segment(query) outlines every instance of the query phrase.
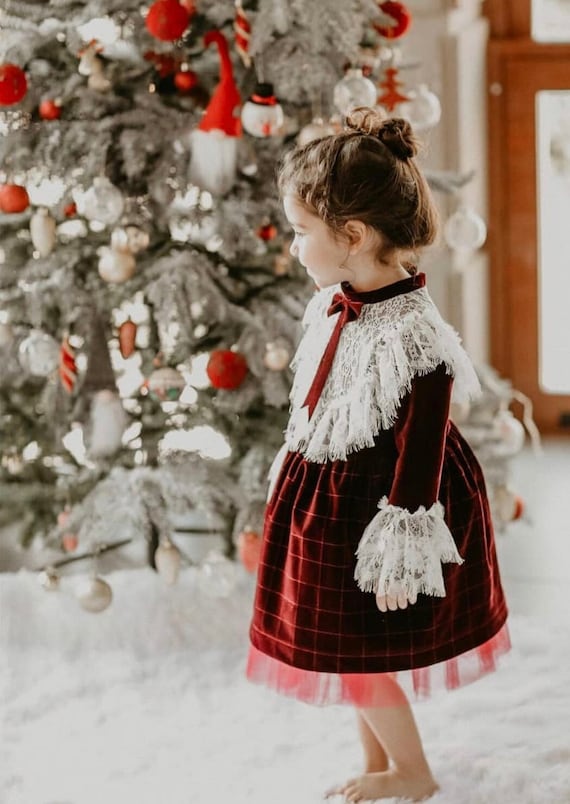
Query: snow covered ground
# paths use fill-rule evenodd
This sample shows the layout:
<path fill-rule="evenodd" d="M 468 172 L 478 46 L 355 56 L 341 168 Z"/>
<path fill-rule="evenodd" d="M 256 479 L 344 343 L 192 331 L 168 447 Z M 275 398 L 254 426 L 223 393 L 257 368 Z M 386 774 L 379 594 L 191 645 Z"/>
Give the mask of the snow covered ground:
<path fill-rule="evenodd" d="M 149 569 L 120 570 L 107 577 L 115 592 L 112 606 L 100 615 L 81 611 L 72 593 L 73 578 L 63 582 L 59 593 L 41 590 L 35 575 L 25 570 L 0 575 L 2 713 L 0 724 L 0 804 L 218 804 L 315 804 L 329 785 L 359 771 L 361 760 L 352 710 L 340 707 L 316 708 L 290 700 L 247 682 L 243 677 L 253 580 L 238 566 L 233 591 L 226 597 L 213 597 L 197 569 L 184 570 L 176 587 L 169 587 Z M 570 800 L 569 678 L 570 650 L 568 628 L 517 614 L 510 620 L 514 649 L 502 662 L 500 671 L 472 685 L 417 705 L 415 709 L 431 763 L 442 788 L 432 804 L 567 804 Z"/>

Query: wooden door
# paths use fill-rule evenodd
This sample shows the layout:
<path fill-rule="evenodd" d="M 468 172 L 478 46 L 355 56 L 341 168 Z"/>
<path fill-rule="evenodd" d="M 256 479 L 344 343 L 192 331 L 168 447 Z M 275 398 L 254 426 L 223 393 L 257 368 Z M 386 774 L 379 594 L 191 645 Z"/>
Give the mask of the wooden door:
<path fill-rule="evenodd" d="M 551 194 L 546 198 L 542 171 L 545 151 L 543 113 L 544 103 L 570 102 L 570 44 L 537 44 L 526 35 L 490 39 L 488 64 L 490 163 L 490 216 L 489 227 L 491 314 L 491 362 L 514 386 L 532 399 L 536 423 L 543 432 L 570 432 L 570 217 L 559 222 L 557 234 L 567 246 L 559 249 L 559 259 L 545 256 L 544 231 L 552 221 L 543 214 L 549 203 L 555 207 L 550 211 L 554 217 L 559 214 Z M 570 133 L 569 129 L 567 194 L 570 204 Z M 561 298 L 567 293 L 567 315 L 561 315 Z"/>

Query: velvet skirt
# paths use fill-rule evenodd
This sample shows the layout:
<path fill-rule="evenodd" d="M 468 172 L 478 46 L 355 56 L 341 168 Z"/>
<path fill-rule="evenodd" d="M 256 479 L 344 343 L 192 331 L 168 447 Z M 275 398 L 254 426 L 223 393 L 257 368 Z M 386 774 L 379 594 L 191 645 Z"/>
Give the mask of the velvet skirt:
<path fill-rule="evenodd" d="M 374 594 L 361 592 L 354 579 L 355 554 L 362 532 L 377 512 L 379 499 L 391 491 L 397 456 L 393 431 L 381 431 L 373 446 L 353 453 L 344 461 L 309 462 L 299 453 L 287 452 L 267 508 L 250 633 L 251 644 L 246 673 L 249 679 L 308 702 L 319 704 L 393 705 L 399 702 L 398 684 L 416 697 L 426 697 L 438 686 L 453 688 L 469 682 L 494 669 L 496 658 L 511 647 L 506 623 L 507 609 L 500 578 L 491 519 L 482 471 L 470 447 L 453 424 L 448 423 L 439 494 L 446 521 L 464 564 L 443 564 L 446 597 L 418 596 L 417 602 L 403 610 L 379 612 Z"/>

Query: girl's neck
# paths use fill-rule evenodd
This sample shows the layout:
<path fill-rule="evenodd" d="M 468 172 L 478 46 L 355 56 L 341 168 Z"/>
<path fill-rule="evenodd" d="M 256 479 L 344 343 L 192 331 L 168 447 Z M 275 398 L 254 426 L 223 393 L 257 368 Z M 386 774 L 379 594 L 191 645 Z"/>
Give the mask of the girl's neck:
<path fill-rule="evenodd" d="M 378 289 L 410 277 L 410 275 L 399 258 L 389 263 L 384 263 L 380 264 L 376 262 L 364 263 L 347 267 L 347 280 L 355 292 L 365 292 Z"/>

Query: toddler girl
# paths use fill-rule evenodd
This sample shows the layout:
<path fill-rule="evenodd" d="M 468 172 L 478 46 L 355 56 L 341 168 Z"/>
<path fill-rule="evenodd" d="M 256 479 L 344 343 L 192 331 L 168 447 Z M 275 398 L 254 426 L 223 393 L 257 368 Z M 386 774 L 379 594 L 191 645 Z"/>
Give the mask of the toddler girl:
<path fill-rule="evenodd" d="M 427 696 L 439 679 L 448 689 L 463 685 L 494 668 L 496 656 L 508 650 L 507 611 L 500 580 L 484 478 L 473 453 L 449 418 L 450 399 L 467 400 L 479 392 L 477 377 L 455 331 L 441 317 L 425 288 L 425 276 L 411 268 L 410 257 L 436 237 L 437 217 L 430 191 L 415 160 L 417 144 L 409 124 L 402 119 L 385 120 L 372 109 L 355 109 L 348 117 L 346 130 L 295 149 L 286 155 L 279 177 L 285 212 L 295 234 L 291 250 L 318 287 L 303 316 L 304 334 L 293 362 L 295 373 L 285 445 L 274 463 L 255 598 L 247 676 L 312 704 L 345 703 L 354 705 L 366 761 L 364 773 L 329 790 L 352 801 L 403 796 L 418 802 L 437 791 L 402 683 L 418 697 Z"/>

